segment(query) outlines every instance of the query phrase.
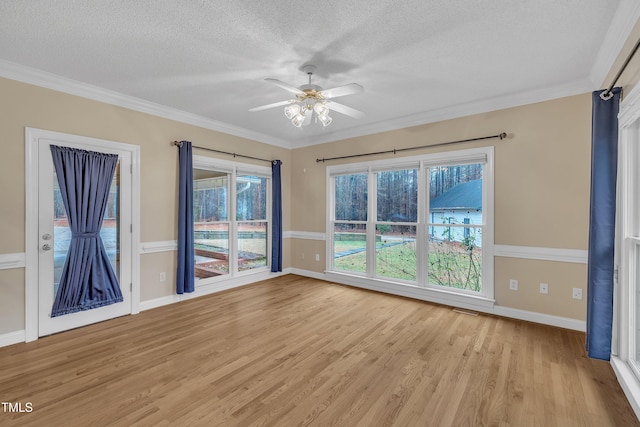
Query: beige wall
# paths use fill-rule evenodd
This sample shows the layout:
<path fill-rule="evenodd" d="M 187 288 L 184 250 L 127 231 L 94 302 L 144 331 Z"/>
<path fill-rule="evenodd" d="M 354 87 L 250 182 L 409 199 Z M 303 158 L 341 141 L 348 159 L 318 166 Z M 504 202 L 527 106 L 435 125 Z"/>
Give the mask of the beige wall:
<path fill-rule="evenodd" d="M 176 195 L 177 151 L 169 142 L 176 139 L 188 139 L 199 145 L 283 160 L 284 231 L 325 233 L 326 167 L 340 162 L 316 163 L 317 158 L 409 147 L 507 132 L 510 139 L 464 144 L 456 148 L 495 145 L 495 243 L 501 245 L 586 250 L 588 237 L 590 137 L 590 95 L 586 94 L 388 132 L 292 150 L 285 149 L 6 79 L 0 79 L 0 126 L 3 154 L 0 158 L 0 237 L 0 254 L 25 252 L 24 127 L 32 127 L 134 144 L 141 146 L 141 242 L 176 240 Z M 495 263 L 495 297 L 500 306 L 581 320 L 585 320 L 585 301 L 571 300 L 571 287 L 586 287 L 586 265 L 496 257 Z M 0 270 L 0 286 L 4 294 L 0 301 L 0 334 L 24 329 L 24 269 Z M 141 256 L 141 297 L 145 301 L 173 294 L 175 254 L 165 252 Z M 296 237 L 284 241 L 284 266 L 320 273 L 325 269 L 325 242 Z M 544 297 L 535 292 L 539 281 L 549 282 L 550 294 Z M 508 281 L 511 277 L 520 280 L 521 290 L 516 292 L 508 290 Z M 410 155 L 453 149 L 448 147 L 405 152 Z M 158 282 L 159 271 L 167 271 L 167 282 Z"/>
<path fill-rule="evenodd" d="M 282 159 L 283 194 L 289 194 L 291 155 L 289 150 L 122 108 L 6 79 L 0 78 L 0 129 L 2 153 L 0 163 L 0 254 L 25 253 L 25 127 L 30 127 L 110 140 L 141 146 L 141 242 L 176 240 L 176 227 L 177 201 L 177 149 L 169 144 L 174 140 L 190 140 L 196 145 L 271 159 Z M 24 269 L 0 270 L 0 288 L 3 294 L 0 300 L 0 334 L 24 329 Z M 170 269 L 173 268 L 175 252 L 141 255 L 141 295 L 143 301 L 173 294 L 175 279 Z M 283 230 L 290 230 L 289 197 L 283 197 Z M 167 272 L 167 282 L 160 283 L 158 278 L 159 268 Z M 284 258 L 284 268 L 289 267 L 289 256 Z M 193 151 L 200 155 L 216 155 L 201 151 Z M 219 155 L 220 158 L 230 160 L 229 156 Z M 266 163 L 247 161 L 262 165 Z"/>
<path fill-rule="evenodd" d="M 495 145 L 495 244 L 543 248 L 587 250 L 588 240 L 591 100 L 589 94 L 565 98 L 404 129 L 292 150 L 293 166 L 291 172 L 292 230 L 309 232 L 325 232 L 326 166 L 350 162 L 346 160 L 317 163 L 314 159 L 419 146 L 434 143 L 465 139 L 508 132 L 509 138 L 502 141 L 497 140 L 406 152 L 406 156 L 447 150 Z M 586 265 L 543 261 L 528 262 L 518 259 L 497 257 L 495 263 L 495 290 L 496 303 L 503 306 L 581 320 L 585 319 L 585 300 L 577 301 L 571 298 L 572 287 L 586 288 Z M 314 262 L 309 255 L 319 252 L 324 255 L 324 241 L 296 239 L 292 266 L 317 272 L 324 271 L 325 262 Z M 508 289 L 509 278 L 517 279 L 522 283 L 520 291 L 515 292 Z M 537 290 L 541 281 L 549 284 L 550 294 L 542 298 Z M 367 157 L 372 160 L 395 157 L 390 154 Z"/>

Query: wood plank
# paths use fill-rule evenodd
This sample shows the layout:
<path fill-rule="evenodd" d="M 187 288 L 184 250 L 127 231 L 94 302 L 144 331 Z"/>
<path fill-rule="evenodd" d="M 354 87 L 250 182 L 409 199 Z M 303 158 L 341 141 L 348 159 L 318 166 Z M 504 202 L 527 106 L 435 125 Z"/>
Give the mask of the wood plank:
<path fill-rule="evenodd" d="M 367 291 L 289 274 L 282 277 L 54 335 L 34 342 L 0 348 L 0 401 L 34 405 L 31 413 L 0 412 L 0 425 L 42 426 L 129 425 L 319 426 L 528 425 L 555 426 L 640 426 L 621 390 L 609 363 L 586 358 L 583 333 L 482 314 L 472 316 L 454 311 L 449 307 Z"/>

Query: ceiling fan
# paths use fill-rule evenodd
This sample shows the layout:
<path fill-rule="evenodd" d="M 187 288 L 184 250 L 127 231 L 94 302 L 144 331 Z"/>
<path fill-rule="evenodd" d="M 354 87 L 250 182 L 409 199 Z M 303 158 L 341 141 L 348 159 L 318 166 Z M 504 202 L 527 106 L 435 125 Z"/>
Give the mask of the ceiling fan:
<path fill-rule="evenodd" d="M 285 106 L 284 111 L 286 117 L 291 120 L 292 124 L 297 127 L 305 126 L 311 123 L 313 115 L 326 127 L 333 121 L 328 112 L 333 111 L 355 118 L 363 117 L 364 113 L 348 106 L 335 102 L 333 98 L 364 92 L 364 88 L 360 84 L 353 83 L 329 89 L 323 89 L 319 86 L 311 83 L 311 77 L 318 67 L 308 64 L 300 69 L 308 75 L 308 83 L 299 87 L 295 87 L 273 78 L 268 78 L 264 80 L 295 94 L 295 98 L 249 109 L 250 112 L 259 111 L 281 106 Z"/>

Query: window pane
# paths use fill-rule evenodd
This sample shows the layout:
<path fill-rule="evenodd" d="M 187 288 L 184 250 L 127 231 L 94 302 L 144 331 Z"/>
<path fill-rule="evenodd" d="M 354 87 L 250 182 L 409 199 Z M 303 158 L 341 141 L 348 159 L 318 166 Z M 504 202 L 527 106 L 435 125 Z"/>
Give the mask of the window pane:
<path fill-rule="evenodd" d="M 377 220 L 382 221 L 405 222 L 417 222 L 417 216 L 418 174 L 418 169 L 410 169 L 406 170 L 397 170 L 377 172 Z"/>
<path fill-rule="evenodd" d="M 266 193 L 267 179 L 263 177 L 259 177 L 246 175 L 236 177 L 236 199 L 237 203 L 236 210 L 236 219 L 240 221 L 249 220 L 266 220 Z"/>
<path fill-rule="evenodd" d="M 366 271 L 366 225 L 362 224 L 343 224 L 334 224 L 334 265 L 335 269 L 363 273 Z"/>
<path fill-rule="evenodd" d="M 194 191 L 193 198 L 195 265 L 195 277 L 200 278 L 206 278 L 229 274 L 229 234 L 228 211 L 228 193 L 229 178 L 227 172 L 194 169 Z"/>
<path fill-rule="evenodd" d="M 429 219 L 430 223 L 482 225 L 483 221 L 482 216 L 482 180 L 483 164 L 470 164 L 468 165 L 445 166 L 430 168 Z"/>
<path fill-rule="evenodd" d="M 238 224 L 238 271 L 244 271 L 256 268 L 267 266 L 267 222 L 244 222 Z"/>
<path fill-rule="evenodd" d="M 335 176 L 335 220 L 367 221 L 367 198 L 368 194 L 367 183 L 367 173 L 360 173 L 356 174 Z"/>
<path fill-rule="evenodd" d="M 219 221 L 224 221 L 228 220 L 228 187 L 229 179 L 227 173 L 198 169 L 194 169 L 194 198 L 193 202 L 194 206 L 194 222 Z"/>
<path fill-rule="evenodd" d="M 416 248 L 416 226 L 378 224 L 376 227 L 376 275 L 386 277 L 414 281 L 416 280 L 417 263 Z"/>
<path fill-rule="evenodd" d="M 429 284 L 469 290 L 477 292 L 481 292 L 481 241 L 482 229 L 473 227 L 453 227 L 438 226 L 429 228 L 428 244 L 428 268 Z"/>
<path fill-rule="evenodd" d="M 195 267 L 195 277 L 200 278 L 213 277 L 229 273 L 229 224 L 217 222 L 199 222 L 194 224 Z"/>

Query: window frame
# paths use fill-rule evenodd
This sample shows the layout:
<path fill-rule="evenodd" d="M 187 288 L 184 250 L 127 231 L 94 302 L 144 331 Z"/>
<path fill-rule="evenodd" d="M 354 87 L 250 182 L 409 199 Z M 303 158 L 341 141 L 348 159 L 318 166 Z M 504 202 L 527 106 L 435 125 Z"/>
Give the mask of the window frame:
<path fill-rule="evenodd" d="M 348 281 L 371 288 L 392 291 L 397 290 L 400 294 L 411 293 L 420 298 L 439 301 L 445 300 L 476 305 L 492 306 L 494 302 L 494 146 L 450 151 L 400 158 L 328 166 L 326 170 L 327 206 L 326 239 L 326 274 L 338 280 Z M 482 283 L 480 292 L 445 287 L 428 283 L 427 261 L 428 243 L 426 239 L 429 221 L 429 186 L 428 167 L 468 164 L 483 163 L 482 202 Z M 417 240 L 416 249 L 417 255 L 416 282 L 389 278 L 375 275 L 375 238 L 377 219 L 377 202 L 376 173 L 382 171 L 406 169 L 418 168 L 418 215 L 416 227 Z M 334 240 L 334 225 L 345 221 L 335 221 L 335 176 L 368 172 L 368 212 L 366 224 L 367 230 L 367 253 L 365 273 L 361 274 L 353 272 L 335 269 L 333 256 Z"/>
<path fill-rule="evenodd" d="M 193 155 L 192 168 L 227 173 L 229 177 L 228 194 L 228 204 L 227 221 L 229 225 L 229 273 L 213 277 L 199 279 L 195 277 L 195 288 L 257 273 L 269 272 L 271 264 L 272 242 L 272 206 L 269 202 L 272 198 L 272 168 L 257 165 L 214 158 L 197 155 Z M 242 271 L 238 269 L 238 223 L 256 222 L 252 220 L 238 220 L 236 215 L 237 209 L 237 177 L 248 175 L 266 178 L 266 192 L 265 205 L 266 218 L 259 222 L 265 222 L 267 227 L 266 240 L 266 265 L 260 267 Z"/>
<path fill-rule="evenodd" d="M 640 346 L 638 335 L 639 329 L 638 296 L 636 292 L 639 288 L 640 260 L 640 224 L 637 219 L 637 215 L 640 210 L 640 197 L 637 193 L 640 168 L 640 86 L 636 86 L 621 102 L 618 118 L 618 167 L 616 205 L 616 227 L 615 231 L 613 317 L 611 351 L 611 365 L 624 392 L 636 415 L 640 417 L 640 360 L 637 356 L 636 352 Z"/>

